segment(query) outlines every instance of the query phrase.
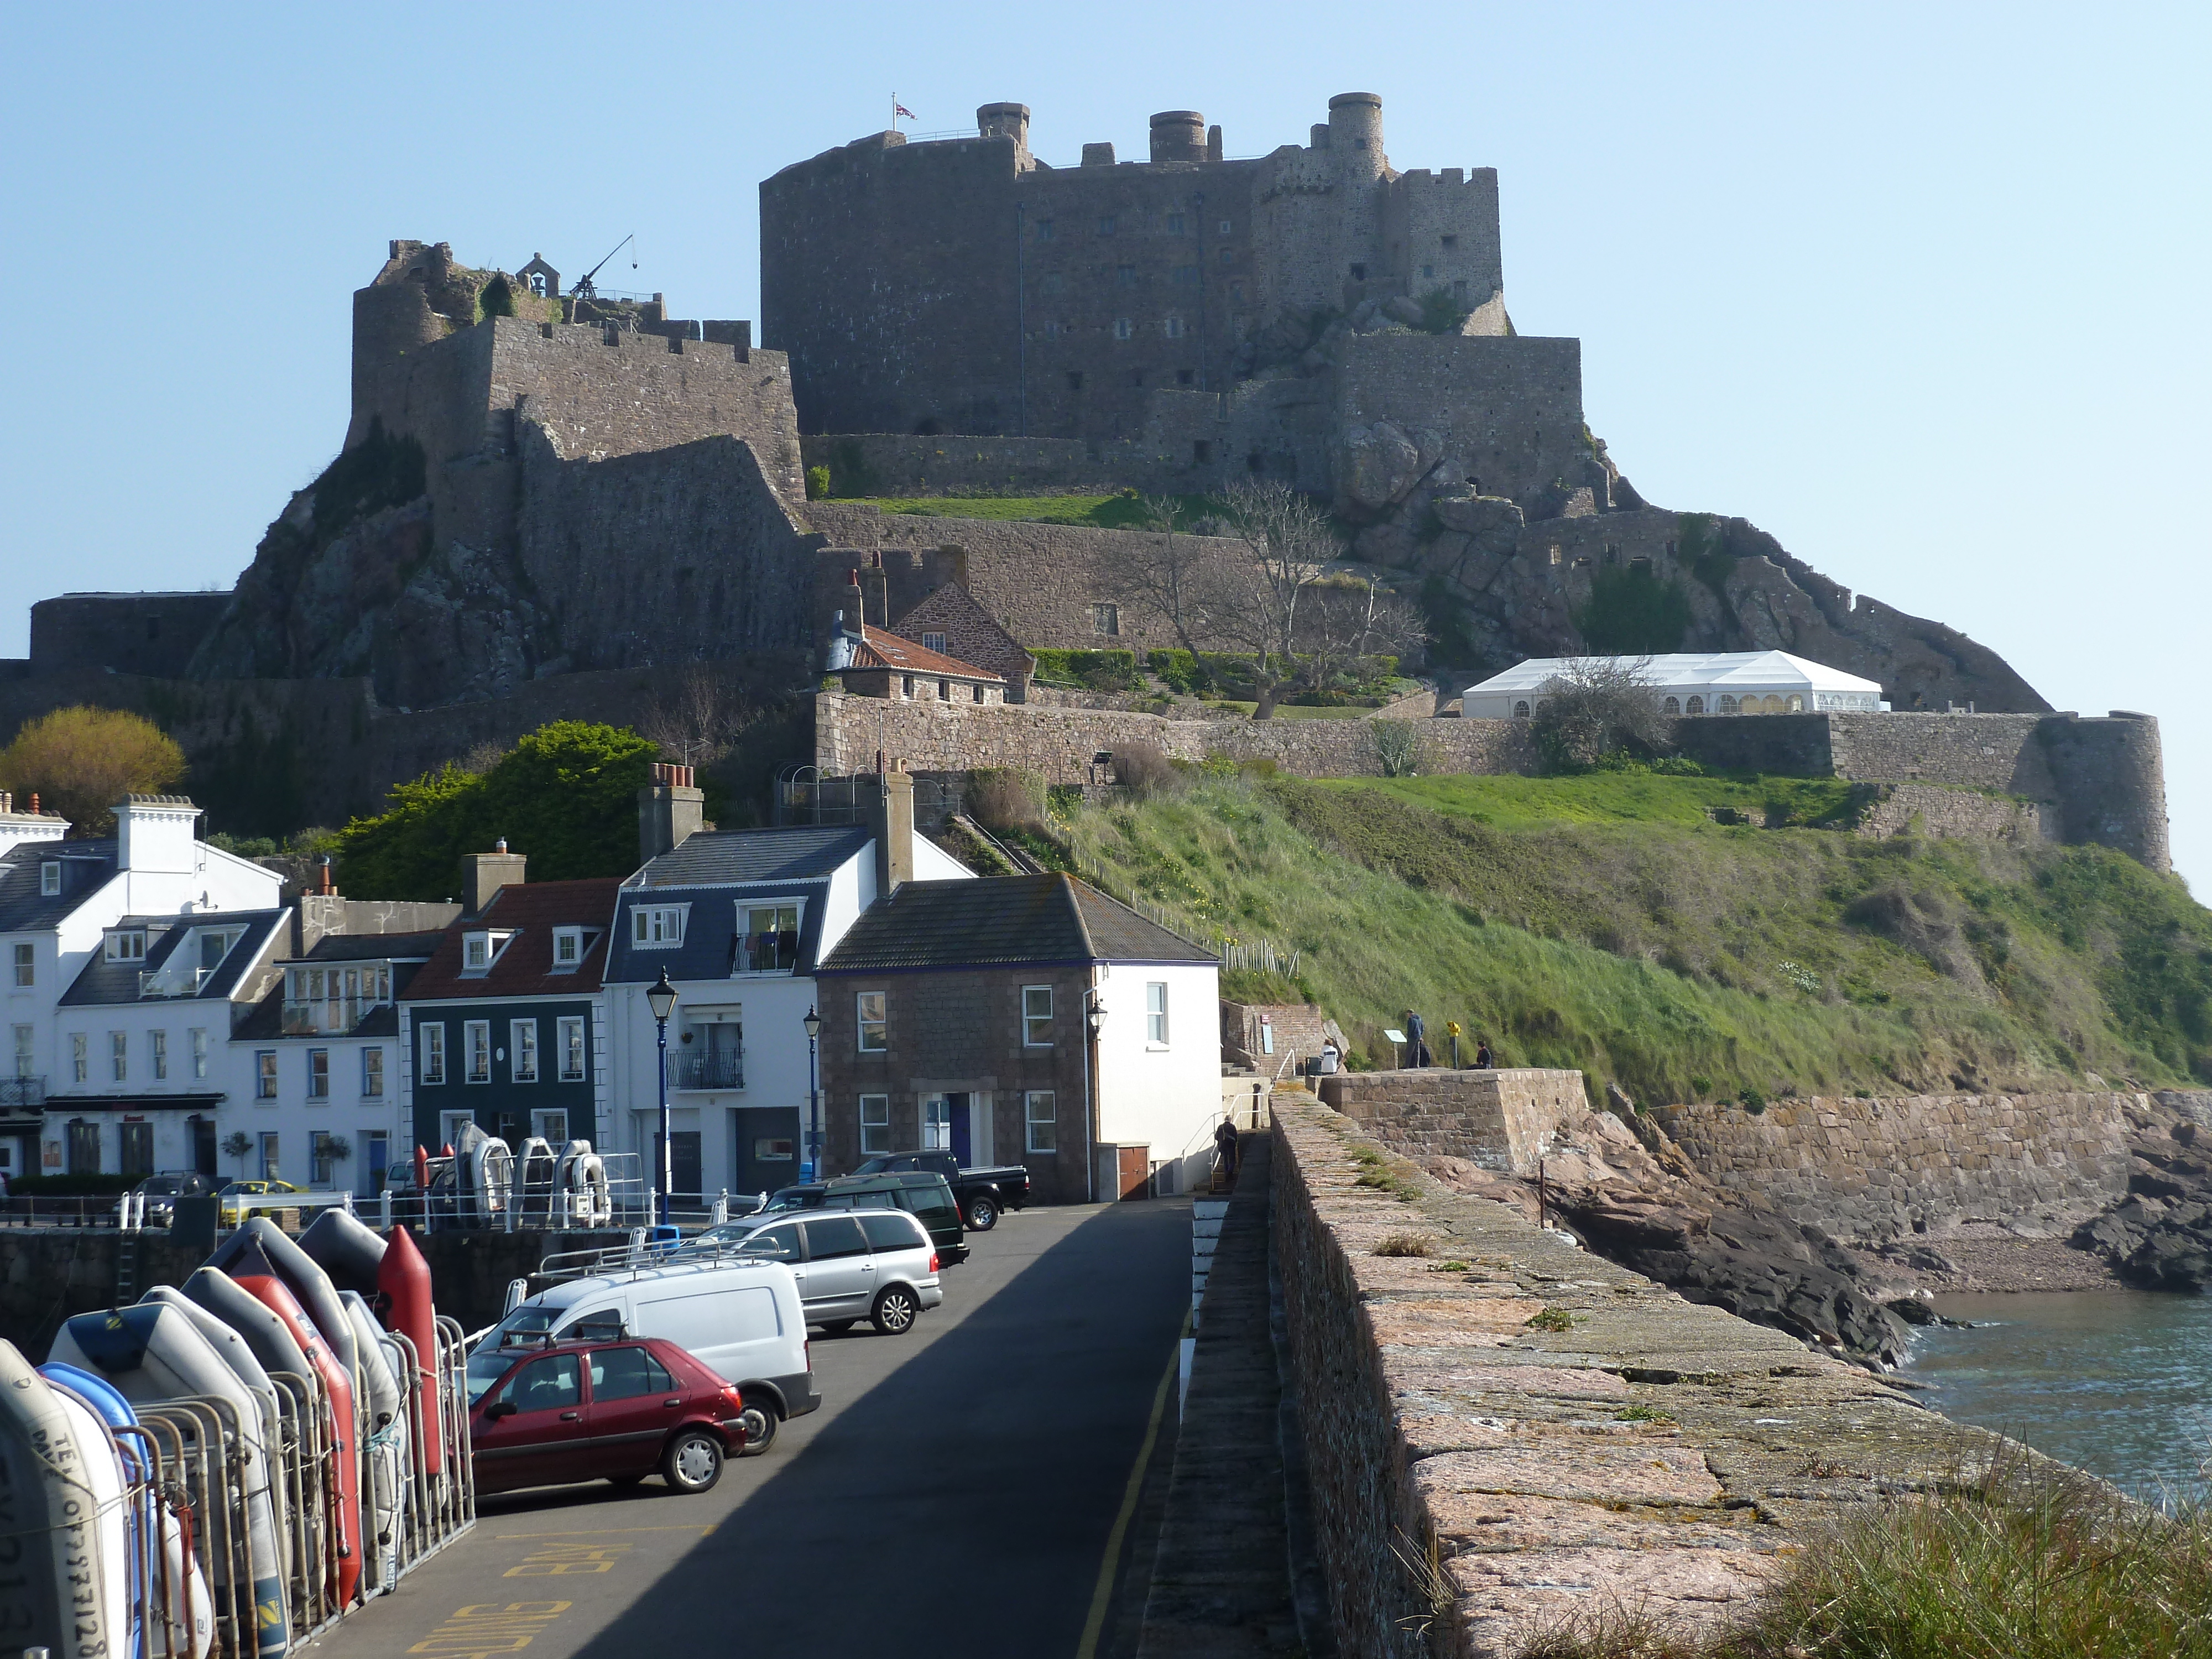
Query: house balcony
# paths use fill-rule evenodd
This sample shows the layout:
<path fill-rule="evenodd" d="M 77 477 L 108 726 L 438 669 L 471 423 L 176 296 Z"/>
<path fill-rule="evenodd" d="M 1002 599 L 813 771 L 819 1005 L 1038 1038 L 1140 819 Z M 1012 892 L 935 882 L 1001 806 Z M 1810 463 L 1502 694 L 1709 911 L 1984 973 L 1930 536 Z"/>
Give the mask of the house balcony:
<path fill-rule="evenodd" d="M 27 1116 L 34 1121 L 40 1120 L 46 1097 L 46 1079 L 41 1076 L 18 1076 L 0 1079 L 0 1118 L 19 1118 Z"/>
<path fill-rule="evenodd" d="M 742 1049 L 692 1053 L 671 1053 L 668 1060 L 670 1088 L 675 1091 L 742 1090 L 744 1086 Z"/>

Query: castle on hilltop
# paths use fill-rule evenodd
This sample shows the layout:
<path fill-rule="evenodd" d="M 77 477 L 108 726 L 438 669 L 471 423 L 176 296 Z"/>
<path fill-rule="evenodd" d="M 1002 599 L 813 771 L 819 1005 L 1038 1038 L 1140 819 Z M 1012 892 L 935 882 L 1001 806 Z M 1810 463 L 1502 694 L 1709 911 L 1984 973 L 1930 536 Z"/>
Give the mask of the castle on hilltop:
<path fill-rule="evenodd" d="M 373 810 L 391 783 L 556 717 L 637 720 L 704 672 L 739 701 L 793 712 L 793 759 L 847 772 L 884 752 L 945 773 L 1011 762 L 1079 781 L 1100 750 L 1138 740 L 1188 758 L 1230 751 L 1317 775 L 1371 769 L 1373 744 L 1356 723 L 1165 720 L 1032 686 L 1025 651 L 1174 647 L 1139 579 L 1155 532 L 884 510 L 900 498 L 1133 492 L 1205 495 L 1250 479 L 1280 481 L 1329 504 L 1357 567 L 1420 605 L 1431 673 L 1453 690 L 1525 660 L 1587 653 L 1601 594 L 1657 596 L 1680 652 L 1786 651 L 1875 684 L 1897 714 L 1783 716 L 1772 730 L 1698 739 L 1743 763 L 1997 789 L 2042 802 L 2048 832 L 2119 846 L 2162 868 L 2166 839 L 2155 721 L 2060 716 L 1996 654 L 1952 629 L 1851 593 L 1742 520 L 1656 507 L 1634 490 L 1583 416 L 1579 341 L 1517 335 L 1506 309 L 1494 171 L 1394 169 L 1375 95 L 1346 93 L 1301 143 L 1237 160 L 1195 111 L 1156 114 L 1144 161 L 1086 143 L 1079 167 L 1051 167 L 1030 151 L 1027 106 L 984 105 L 974 135 L 919 141 L 882 131 L 785 167 L 761 185 L 763 323 L 672 317 L 661 297 L 605 294 L 533 257 L 513 271 L 463 264 L 447 244 L 401 240 L 354 301 L 349 414 L 339 455 L 276 516 L 232 593 L 66 594 L 33 605 L 29 660 L 0 665 L 0 736 L 44 709 L 82 701 L 154 713 L 194 760 L 194 792 L 239 830 L 272 831 Z M 915 646 L 966 631 L 995 665 L 982 691 L 915 702 L 817 691 L 830 643 L 906 626 Z M 1528 764 L 1518 738 L 1471 719 L 1436 723 L 1431 755 L 1462 770 Z M 1952 710 L 2008 717 L 1964 738 Z"/>

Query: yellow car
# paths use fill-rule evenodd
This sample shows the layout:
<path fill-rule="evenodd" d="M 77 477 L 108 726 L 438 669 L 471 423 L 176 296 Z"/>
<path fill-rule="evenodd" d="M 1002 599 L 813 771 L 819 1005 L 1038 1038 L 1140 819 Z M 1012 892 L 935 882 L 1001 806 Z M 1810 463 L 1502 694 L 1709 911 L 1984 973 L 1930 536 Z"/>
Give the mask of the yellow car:
<path fill-rule="evenodd" d="M 234 1201 L 240 1197 L 264 1199 L 276 1195 L 301 1193 L 304 1189 L 279 1180 L 234 1180 L 220 1188 L 222 1223 L 231 1225 L 240 1224 L 246 1215 L 268 1212 L 268 1209 L 258 1205 L 249 1206 Z"/>

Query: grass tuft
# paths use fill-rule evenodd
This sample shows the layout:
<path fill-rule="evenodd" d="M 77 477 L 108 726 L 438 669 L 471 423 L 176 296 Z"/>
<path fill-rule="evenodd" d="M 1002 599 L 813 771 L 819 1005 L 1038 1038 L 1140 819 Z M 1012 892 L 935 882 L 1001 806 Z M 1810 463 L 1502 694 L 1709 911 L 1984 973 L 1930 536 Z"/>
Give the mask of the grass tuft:
<path fill-rule="evenodd" d="M 1547 1306 L 1523 1322 L 1527 1328 L 1547 1332 L 1560 1333 L 1568 1331 L 1580 1321 L 1567 1310 Z"/>
<path fill-rule="evenodd" d="M 1389 1234 L 1374 1247 L 1372 1254 L 1377 1256 L 1427 1258 L 1434 1253 L 1434 1239 L 1429 1235 L 1407 1232 Z"/>

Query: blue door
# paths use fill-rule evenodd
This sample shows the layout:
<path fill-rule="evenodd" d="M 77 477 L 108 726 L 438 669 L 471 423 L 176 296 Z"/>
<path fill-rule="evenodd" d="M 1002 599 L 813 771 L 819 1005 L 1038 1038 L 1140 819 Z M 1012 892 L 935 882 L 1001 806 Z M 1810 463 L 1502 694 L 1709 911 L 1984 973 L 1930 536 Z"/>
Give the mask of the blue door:
<path fill-rule="evenodd" d="M 963 1092 L 946 1097 L 951 1115 L 950 1145 L 957 1165 L 964 1169 L 972 1167 L 975 1161 L 971 1156 L 971 1127 L 970 1096 Z"/>

